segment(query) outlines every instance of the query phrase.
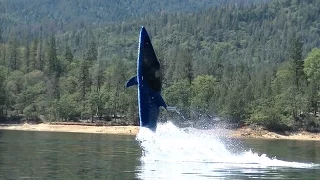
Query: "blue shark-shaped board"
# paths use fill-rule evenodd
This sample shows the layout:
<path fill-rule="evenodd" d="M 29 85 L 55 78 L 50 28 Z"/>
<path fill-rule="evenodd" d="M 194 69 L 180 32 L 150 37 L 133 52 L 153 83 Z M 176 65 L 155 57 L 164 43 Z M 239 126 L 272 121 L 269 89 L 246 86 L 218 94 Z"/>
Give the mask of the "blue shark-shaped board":
<path fill-rule="evenodd" d="M 138 85 L 138 99 L 139 113 L 140 127 L 146 127 L 154 131 L 156 130 L 157 125 L 157 121 L 159 113 L 159 106 L 167 107 L 161 95 L 161 89 L 162 85 L 161 80 L 160 64 L 157 58 L 150 39 L 146 30 L 143 26 L 140 32 L 139 41 L 139 45 L 137 63 L 137 76 L 133 77 L 128 81 L 126 86 L 129 87 L 134 85 Z"/>

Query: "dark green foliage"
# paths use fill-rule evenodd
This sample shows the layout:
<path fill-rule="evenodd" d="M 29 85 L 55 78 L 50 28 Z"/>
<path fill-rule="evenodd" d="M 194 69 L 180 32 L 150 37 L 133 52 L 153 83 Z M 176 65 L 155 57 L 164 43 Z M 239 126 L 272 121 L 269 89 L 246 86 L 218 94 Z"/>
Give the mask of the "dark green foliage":
<path fill-rule="evenodd" d="M 31 65 L 30 60 L 30 52 L 29 45 L 27 45 L 24 51 L 24 61 L 23 66 L 24 72 L 29 73 L 31 69 L 30 68 L 30 63 Z"/>
<path fill-rule="evenodd" d="M 98 53 L 96 44 L 93 40 L 89 45 L 89 46 L 86 56 L 86 60 L 92 64 L 93 62 L 97 60 L 98 56 Z"/>
<path fill-rule="evenodd" d="M 2 35 L 3 31 L 1 27 L 0 28 L 0 43 L 2 43 L 2 38 L 3 40 Z"/>
<path fill-rule="evenodd" d="M 88 110 L 87 106 L 88 102 L 88 96 L 90 89 L 91 85 L 91 81 L 89 75 L 89 62 L 85 60 L 82 60 L 80 63 L 80 68 L 78 76 L 78 86 L 80 93 L 80 95 L 82 103 L 82 111 L 81 109 L 82 114 L 84 114 L 88 115 L 89 113 L 87 112 Z"/>
<path fill-rule="evenodd" d="M 180 49 L 177 54 L 178 54 L 176 57 L 175 69 L 173 75 L 173 80 L 176 81 L 183 79 L 189 80 L 188 81 L 190 85 L 193 77 L 193 73 L 192 62 L 193 62 L 192 55 L 188 50 Z"/>
<path fill-rule="evenodd" d="M 212 76 L 207 75 L 205 76 L 199 76 L 192 81 L 190 99 L 191 103 L 190 106 L 193 112 L 197 115 L 201 114 L 202 115 L 214 112 L 215 108 L 214 100 L 215 96 L 216 82 L 217 84 L 216 79 Z"/>
<path fill-rule="evenodd" d="M 18 61 L 19 56 L 17 40 L 15 36 L 13 35 L 12 35 L 9 41 L 8 54 L 8 67 L 9 71 L 14 71 L 18 69 L 18 65 L 20 64 Z"/>
<path fill-rule="evenodd" d="M 232 4 L 236 3 L 240 5 L 246 5 L 257 4 L 269 1 L 271 0 L 201 0 L 195 1 L 181 0 L 183 1 L 167 0 L 160 1 L 154 0 L 145 1 L 139 0 L 124 0 L 120 1 L 114 0 L 96 0 L 92 1 L 84 0 L 71 0 L 67 1 L 59 0 L 30 0 L 26 1 L 16 0 L 3 0 L 1 3 L 0 12 L 3 13 L 0 17 L 0 26 L 4 34 L 10 32 L 14 29 L 19 34 L 27 33 L 32 37 L 38 37 L 39 35 L 48 35 L 52 33 L 63 32 L 78 29 L 86 29 L 89 27 L 101 27 L 113 23 L 118 23 L 134 21 L 150 16 L 157 18 L 161 13 L 191 12 L 198 11 L 210 7 L 228 3 Z M 114 28 L 114 31 L 127 33 L 126 26 Z M 8 39 L 5 35 L 3 39 Z M 165 19 L 160 21 L 166 22 Z"/>
<path fill-rule="evenodd" d="M 313 112 L 313 116 L 317 117 L 320 104 L 320 80 L 319 82 L 320 76 L 320 51 L 317 47 L 310 52 L 305 60 L 304 65 L 304 71 L 307 77 L 308 83 L 308 89 L 306 94 L 307 94 L 309 102 L 309 111 Z"/>
<path fill-rule="evenodd" d="M 35 62 L 35 66 L 38 70 L 43 71 L 44 69 L 44 62 L 43 47 L 43 43 L 42 38 L 40 38 L 37 44 L 36 57 Z M 55 37 L 51 37 L 49 46 L 50 50 L 48 51 L 49 61 L 50 63 L 54 63 L 52 62 L 55 61 L 56 51 L 54 48 L 55 48 L 55 39 L 52 39 Z"/>
<path fill-rule="evenodd" d="M 302 42 L 298 39 L 294 37 L 291 43 L 290 54 L 290 58 L 293 62 L 295 70 L 295 81 L 297 89 L 301 88 L 300 87 L 300 81 L 303 77 L 304 76 L 303 67 L 304 64 L 302 54 L 303 46 Z"/>
<path fill-rule="evenodd" d="M 49 39 L 49 44 L 47 52 L 48 54 L 48 73 L 49 75 L 53 75 L 59 77 L 61 73 L 61 69 L 59 61 L 57 56 L 56 41 L 54 36 L 51 36 Z M 39 70 L 41 70 L 41 65 L 39 65 Z M 40 59 L 39 64 L 41 64 L 41 60 Z M 38 56 L 41 53 L 37 53 Z M 41 44 L 41 42 L 38 43 Z"/>
<path fill-rule="evenodd" d="M 46 91 L 44 75 L 42 71 L 33 71 L 29 73 L 26 73 L 23 79 L 23 89 L 24 89 L 19 99 L 20 99 L 23 107 L 24 107 L 22 111 L 26 118 L 27 119 L 32 119 L 30 120 L 36 119 L 42 114 L 43 114 Z"/>
<path fill-rule="evenodd" d="M 72 62 L 74 57 L 71 49 L 68 45 L 66 48 L 65 55 L 65 60 L 69 62 L 70 64 Z"/>
<path fill-rule="evenodd" d="M 29 58 L 30 62 L 30 71 L 32 71 L 36 69 L 37 59 L 37 51 L 38 41 L 39 40 L 35 39 L 31 42 L 30 49 L 30 54 Z"/>
<path fill-rule="evenodd" d="M 4 119 L 4 114 L 6 98 L 5 85 L 5 68 L 4 66 L 0 66 L 0 121 Z"/>

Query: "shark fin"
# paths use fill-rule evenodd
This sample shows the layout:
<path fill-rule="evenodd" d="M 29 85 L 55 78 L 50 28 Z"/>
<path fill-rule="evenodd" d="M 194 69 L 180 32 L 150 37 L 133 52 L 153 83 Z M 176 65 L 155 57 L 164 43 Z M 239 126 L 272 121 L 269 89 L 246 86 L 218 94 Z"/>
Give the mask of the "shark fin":
<path fill-rule="evenodd" d="M 157 105 L 159 106 L 157 107 L 163 106 L 166 110 L 167 108 L 167 106 L 165 102 L 160 93 L 156 92 L 158 93 L 155 93 L 154 97 Z"/>
<path fill-rule="evenodd" d="M 137 85 L 138 84 L 137 80 L 137 76 L 132 77 L 128 82 L 127 81 L 126 87 L 131 87 L 129 86 Z"/>

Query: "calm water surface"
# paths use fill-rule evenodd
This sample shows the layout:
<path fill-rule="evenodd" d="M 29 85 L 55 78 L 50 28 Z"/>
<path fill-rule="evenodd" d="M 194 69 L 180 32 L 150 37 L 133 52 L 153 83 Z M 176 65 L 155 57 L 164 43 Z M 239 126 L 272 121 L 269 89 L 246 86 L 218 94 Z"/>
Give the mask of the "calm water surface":
<path fill-rule="evenodd" d="M 133 136 L 124 136 L 93 134 L 63 133 L 39 132 L 7 131 L 1 131 L 0 140 L 0 179 L 90 179 L 134 179 L 136 167 L 140 165 L 139 157 L 141 156 L 141 149 Z"/>
<path fill-rule="evenodd" d="M 10 131 L 0 131 L 0 179 L 120 179 L 242 179 L 320 179 L 320 141 L 262 140 L 222 140 L 212 136 L 193 129 L 181 129 L 169 124 L 159 126 L 156 134 L 146 130 L 141 130 L 137 137 L 131 136 L 96 134 L 62 133 Z"/>

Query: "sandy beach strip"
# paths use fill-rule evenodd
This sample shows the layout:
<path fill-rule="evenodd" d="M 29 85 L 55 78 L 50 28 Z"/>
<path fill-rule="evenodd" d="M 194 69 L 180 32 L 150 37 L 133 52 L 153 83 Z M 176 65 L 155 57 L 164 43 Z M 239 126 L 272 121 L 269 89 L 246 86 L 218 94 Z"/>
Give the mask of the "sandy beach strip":
<path fill-rule="evenodd" d="M 320 133 L 313 133 L 305 131 L 295 132 L 284 132 L 280 133 L 272 132 L 265 130 L 256 130 L 246 127 L 243 128 L 241 128 L 234 130 L 230 130 L 230 132 L 228 133 L 226 133 L 230 135 L 230 137 L 237 138 L 256 139 L 278 139 L 293 140 L 297 140 L 316 141 L 320 141 Z"/>
<path fill-rule="evenodd" d="M 54 132 L 66 132 L 87 133 L 92 133 L 109 134 L 130 135 L 135 135 L 139 132 L 139 127 L 137 126 L 97 126 L 75 125 L 58 125 L 52 124 L 43 123 L 39 124 L 0 124 L 0 130 L 12 130 L 29 131 L 33 131 Z"/>
<path fill-rule="evenodd" d="M 136 135 L 139 131 L 139 126 L 97 126 L 89 125 L 53 124 L 46 123 L 36 124 L 29 124 L 0 124 L 0 130 L 9 130 L 32 131 L 55 132 L 65 132 L 88 133 L 112 134 L 127 135 Z M 216 136 L 232 138 L 253 139 L 276 139 L 299 140 L 313 140 L 320 141 L 320 133 L 313 133 L 302 131 L 303 132 L 285 133 L 278 133 L 272 132 L 265 130 L 256 130 L 246 127 L 236 129 L 225 129 L 205 130 L 201 130 L 205 133 L 212 134 Z"/>

